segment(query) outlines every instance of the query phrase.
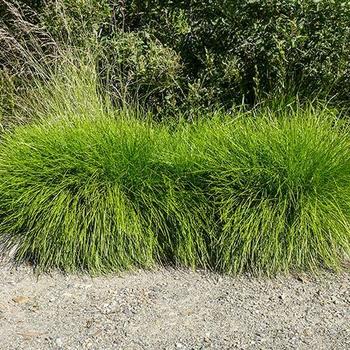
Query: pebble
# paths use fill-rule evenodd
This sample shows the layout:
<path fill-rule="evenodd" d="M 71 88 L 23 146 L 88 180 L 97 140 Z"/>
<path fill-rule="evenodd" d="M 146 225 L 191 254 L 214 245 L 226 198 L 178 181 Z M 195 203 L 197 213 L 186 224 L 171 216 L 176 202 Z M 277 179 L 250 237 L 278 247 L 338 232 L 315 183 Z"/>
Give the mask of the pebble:
<path fill-rule="evenodd" d="M 26 296 L 17 296 L 12 299 L 16 304 L 24 304 L 29 302 L 30 298 Z"/>
<path fill-rule="evenodd" d="M 63 347 L 63 340 L 60 338 L 56 338 L 55 342 L 56 346 L 60 347 L 59 348 Z"/>

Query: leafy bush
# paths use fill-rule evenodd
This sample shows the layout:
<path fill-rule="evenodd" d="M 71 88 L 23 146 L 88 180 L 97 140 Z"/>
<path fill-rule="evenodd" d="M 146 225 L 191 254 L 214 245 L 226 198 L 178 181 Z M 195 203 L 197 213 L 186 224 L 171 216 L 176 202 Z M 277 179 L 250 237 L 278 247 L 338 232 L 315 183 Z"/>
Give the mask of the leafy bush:
<path fill-rule="evenodd" d="M 110 26 L 112 8 L 109 0 L 58 0 L 60 1 L 47 2 L 46 6 L 40 11 L 41 15 L 41 22 L 47 27 L 49 31 L 57 40 L 67 42 L 74 45 L 93 45 L 96 41 L 103 33 L 106 27 Z"/>
<path fill-rule="evenodd" d="M 227 106 L 231 106 L 233 101 L 240 102 L 243 98 L 250 103 L 267 94 L 279 92 L 284 93 L 293 88 L 304 96 L 337 94 L 340 100 L 347 101 L 350 82 L 350 51 L 348 43 L 350 38 L 350 6 L 348 2 L 340 1 L 287 0 L 279 1 L 264 0 L 260 1 L 216 1 L 204 2 L 196 0 L 188 1 L 129 1 L 126 9 L 128 29 L 132 31 L 144 29 L 155 35 L 162 43 L 171 47 L 180 54 L 183 64 L 187 68 L 184 73 L 187 84 L 184 88 L 202 104 L 222 103 Z"/>
<path fill-rule="evenodd" d="M 130 0 L 117 2 L 89 0 L 85 1 L 61 0 L 38 5 L 40 22 L 58 42 L 84 48 L 102 48 L 103 56 L 98 64 L 98 70 L 107 90 L 124 95 L 127 88 L 128 95 L 142 99 L 148 107 L 163 114 L 167 111 L 186 110 L 197 108 L 223 106 L 227 109 L 242 102 L 252 105 L 272 95 L 298 94 L 303 99 L 337 97 L 332 100 L 349 107 L 350 67 L 350 4 L 344 1 L 312 0 L 213 1 L 205 2 L 196 0 L 186 1 L 155 0 L 151 1 Z M 121 90 L 121 79 L 124 85 Z"/>
<path fill-rule="evenodd" d="M 99 69 L 99 75 L 103 84 L 109 91 L 114 102 L 120 104 L 139 104 L 147 107 L 152 106 L 154 110 L 161 112 L 167 107 L 171 108 L 175 107 L 180 90 L 178 81 L 181 76 L 182 67 L 179 55 L 172 49 L 163 45 L 156 39 L 144 32 L 132 32 L 128 33 L 119 31 L 109 38 L 101 41 L 100 49 L 100 53 L 97 58 Z"/>

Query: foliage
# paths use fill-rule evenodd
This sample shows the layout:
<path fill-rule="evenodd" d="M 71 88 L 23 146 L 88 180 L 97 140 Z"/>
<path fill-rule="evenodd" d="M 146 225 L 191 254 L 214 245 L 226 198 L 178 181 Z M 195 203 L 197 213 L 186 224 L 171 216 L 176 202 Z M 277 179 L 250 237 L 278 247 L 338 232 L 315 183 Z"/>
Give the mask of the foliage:
<path fill-rule="evenodd" d="M 349 106 L 350 5 L 341 1 L 282 0 L 208 1 L 131 1 L 60 0 L 53 2 L 34 1 L 38 14 L 11 1 L 0 7 L 4 19 L 0 24 L 0 248 L 13 251 L 16 261 L 30 260 L 40 269 L 60 268 L 66 271 L 81 269 L 94 273 L 165 263 L 194 267 L 207 267 L 230 273 L 249 271 L 257 274 L 325 267 L 337 270 L 350 255 L 350 167 L 349 126 L 335 108 L 320 106 L 310 98 L 330 96 L 337 106 Z"/>
<path fill-rule="evenodd" d="M 218 104 L 230 107 L 233 102 L 240 103 L 243 99 L 249 103 L 253 103 L 269 94 L 297 92 L 304 98 L 338 95 L 338 101 L 348 102 L 348 92 L 350 84 L 350 49 L 348 44 L 350 37 L 350 3 L 342 1 L 311 0 L 215 1 L 142 1 L 125 1 L 125 8 L 120 12 L 118 24 L 123 23 L 124 29 L 132 32 L 145 30 L 178 53 L 184 68 L 181 83 L 182 90 L 186 93 L 191 105 L 213 105 Z"/>
<path fill-rule="evenodd" d="M 350 155 L 348 127 L 330 110 L 293 109 L 277 116 L 271 111 L 243 113 L 238 111 L 234 119 L 219 114 L 190 124 L 165 125 L 143 121 L 129 110 L 115 114 L 97 108 L 92 115 L 74 114 L 73 108 L 62 112 L 60 118 L 52 117 L 36 125 L 19 127 L 3 136 L 0 155 L 0 243 L 5 251 L 14 250 L 16 261 L 29 260 L 41 269 L 59 268 L 68 271 L 81 269 L 96 273 L 139 267 L 149 267 L 157 263 L 172 263 L 193 267 L 207 267 L 233 274 L 249 271 L 255 274 L 271 274 L 302 269 L 315 271 L 321 267 L 338 270 L 350 253 Z"/>
<path fill-rule="evenodd" d="M 125 32 L 119 31 L 107 39 L 101 39 L 100 46 L 100 53 L 96 59 L 98 63 L 100 79 L 109 92 L 115 103 L 122 104 L 140 104 L 146 107 L 152 106 L 154 110 L 159 112 L 167 108 L 171 109 L 175 107 L 180 94 L 179 81 L 182 71 L 182 66 L 179 55 L 169 47 L 165 46 L 145 32 Z"/>
<path fill-rule="evenodd" d="M 198 155 L 208 192 L 208 197 L 215 204 L 219 228 L 215 232 L 216 238 L 213 244 L 215 265 L 219 270 L 231 273 L 237 273 L 248 270 L 258 273 L 272 273 L 299 269 L 314 270 L 321 266 L 333 269 L 338 269 L 345 257 L 349 255 L 350 243 L 350 186 L 350 160 L 348 127 L 338 121 L 329 110 L 316 110 L 309 108 L 305 110 L 292 110 L 276 115 L 274 111 L 259 112 L 254 118 L 250 116 L 241 116 L 234 120 L 219 120 L 206 122 L 199 125 L 194 133 L 196 147 L 195 151 Z"/>
<path fill-rule="evenodd" d="M 67 42 L 74 45 L 93 45 L 100 36 L 103 35 L 104 28 L 110 26 L 111 16 L 111 10 L 110 1 L 106 0 L 58 0 L 60 1 L 48 2 L 41 12 L 41 22 L 47 27 L 49 31 L 57 40 Z"/>
<path fill-rule="evenodd" d="M 121 270 L 137 266 L 150 267 L 155 261 L 179 263 L 190 266 L 203 265 L 206 259 L 204 234 L 199 235 L 202 225 L 202 213 L 201 204 L 179 180 L 181 165 L 169 164 L 164 153 L 164 141 L 170 137 L 165 129 L 153 128 L 142 123 L 128 120 L 115 120 L 97 115 L 95 118 L 63 119 L 38 126 L 17 128 L 14 134 L 7 135 L 1 148 L 0 183 L 1 198 L 0 213 L 1 217 L 0 234 L 2 244 L 8 249 L 14 248 L 16 261 L 29 260 L 42 269 L 57 267 L 67 271 L 81 269 L 99 273 L 112 270 Z"/>
<path fill-rule="evenodd" d="M 120 96 L 141 100 L 147 107 L 161 114 L 198 108 L 211 108 L 219 106 L 228 109 L 234 105 L 244 103 L 253 105 L 273 95 L 298 94 L 301 99 L 320 98 L 330 98 L 339 105 L 349 106 L 348 92 L 350 85 L 350 4 L 344 1 L 308 0 L 216 1 L 181 1 L 159 0 L 145 1 L 133 0 L 116 2 L 89 0 L 60 0 L 37 5 L 38 15 L 32 20 L 39 23 L 57 43 L 89 50 L 102 51 L 104 55 L 98 60 L 97 67 L 107 91 L 114 91 L 116 100 L 120 103 Z M 32 12 L 27 11 L 24 18 L 33 18 Z"/>

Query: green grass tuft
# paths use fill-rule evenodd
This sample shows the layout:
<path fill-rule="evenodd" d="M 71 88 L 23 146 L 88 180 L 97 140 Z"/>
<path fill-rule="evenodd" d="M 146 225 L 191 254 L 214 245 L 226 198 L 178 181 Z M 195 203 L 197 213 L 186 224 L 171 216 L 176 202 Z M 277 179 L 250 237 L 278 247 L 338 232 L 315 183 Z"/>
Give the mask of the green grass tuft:
<path fill-rule="evenodd" d="M 321 267 L 338 270 L 345 257 L 350 257 L 350 159 L 349 136 L 347 128 L 328 111 L 314 110 L 310 108 L 287 113 L 279 116 L 267 111 L 254 116 L 242 116 L 234 120 L 220 120 L 205 122 L 197 126 L 193 136 L 198 152 L 198 162 L 202 171 L 208 194 L 216 209 L 217 227 L 215 238 L 211 245 L 214 264 L 217 269 L 230 273 L 239 273 L 247 270 L 258 274 L 263 273 L 270 274 L 300 269 L 315 270 Z"/>
<path fill-rule="evenodd" d="M 173 157 L 171 151 L 176 146 L 168 147 L 170 135 L 165 128 L 153 127 L 147 123 L 129 120 L 106 118 L 81 118 L 75 120 L 64 118 L 56 122 L 18 128 L 14 133 L 6 136 L 1 148 L 0 165 L 0 191 L 1 195 L 0 212 L 1 217 L 0 230 L 1 240 L 6 249 L 15 249 L 16 261 L 29 260 L 42 270 L 57 267 L 66 270 L 85 269 L 92 273 L 126 269 L 135 266 L 149 267 L 158 262 L 182 263 L 190 267 L 205 263 L 206 251 L 203 239 L 204 235 L 200 234 L 203 211 L 200 204 L 181 181 L 183 170 L 180 160 L 172 163 L 166 160 Z"/>
<path fill-rule="evenodd" d="M 18 127 L 12 132 L 5 132 L 0 149 L 0 245 L 6 250 L 13 250 L 16 261 L 29 260 L 42 270 L 59 268 L 65 271 L 86 270 L 92 274 L 135 267 L 150 267 L 157 263 L 169 263 L 192 267 L 207 267 L 233 274 L 248 271 L 258 274 L 271 274 L 303 269 L 315 271 L 320 268 L 340 269 L 342 262 L 350 256 L 350 139 L 347 125 L 336 118 L 332 110 L 293 109 L 278 116 L 267 110 L 258 114 L 237 112 L 237 118 L 217 116 L 205 121 L 168 126 L 134 119 L 129 111 L 115 115 L 101 112 L 97 117 L 67 116 L 40 122 L 36 125 Z"/>

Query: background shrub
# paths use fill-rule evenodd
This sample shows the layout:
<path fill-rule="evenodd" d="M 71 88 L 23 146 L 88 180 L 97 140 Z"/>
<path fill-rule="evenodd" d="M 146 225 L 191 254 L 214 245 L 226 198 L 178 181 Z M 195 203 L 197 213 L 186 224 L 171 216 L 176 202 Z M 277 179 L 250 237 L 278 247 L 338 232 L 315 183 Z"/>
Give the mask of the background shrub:
<path fill-rule="evenodd" d="M 117 2 L 88 0 L 84 1 L 60 0 L 37 7 L 40 13 L 39 21 L 57 41 L 84 48 L 102 44 L 104 55 L 97 64 L 103 82 L 108 83 L 107 90 L 120 92 L 121 75 L 134 100 L 136 90 L 149 108 L 163 113 L 167 110 L 203 108 L 223 106 L 227 109 L 242 102 L 252 105 L 272 95 L 298 94 L 300 99 L 321 98 L 331 98 L 340 105 L 349 106 L 350 68 L 350 5 L 347 1 L 309 0 L 216 1 L 204 2 L 196 0 L 186 1 L 155 0 L 149 1 L 130 0 Z"/>
<path fill-rule="evenodd" d="M 180 61 L 180 56 L 172 49 L 163 45 L 160 41 L 155 38 L 150 36 L 147 32 L 124 32 L 120 31 L 109 38 L 101 40 L 100 53 L 97 58 L 99 70 L 99 75 L 103 84 L 108 90 L 110 95 L 115 103 L 122 104 L 126 104 L 141 105 L 147 107 L 152 106 L 153 110 L 160 112 L 167 108 L 172 109 L 178 104 L 181 90 L 179 86 L 183 67 Z"/>
<path fill-rule="evenodd" d="M 111 25 L 112 15 L 112 7 L 109 0 L 61 0 L 57 1 L 47 2 L 40 12 L 41 21 L 47 28 L 52 36 L 61 41 L 75 45 L 85 46 L 94 44 L 98 38 L 105 34 L 104 31 Z"/>
<path fill-rule="evenodd" d="M 211 105 L 218 103 L 230 107 L 233 102 L 241 102 L 243 98 L 249 103 L 254 103 L 259 98 L 271 93 L 289 93 L 291 89 L 305 97 L 337 94 L 340 101 L 348 101 L 350 52 L 348 43 L 350 36 L 350 5 L 345 1 L 298 1 L 294 0 L 278 1 L 219 1 L 203 2 L 195 0 L 189 1 L 126 1 L 118 13 L 116 24 L 123 22 L 123 27 L 128 31 L 146 30 L 167 46 L 171 47 L 180 55 L 184 68 L 182 86 L 192 104 L 196 101 L 201 105 Z"/>

